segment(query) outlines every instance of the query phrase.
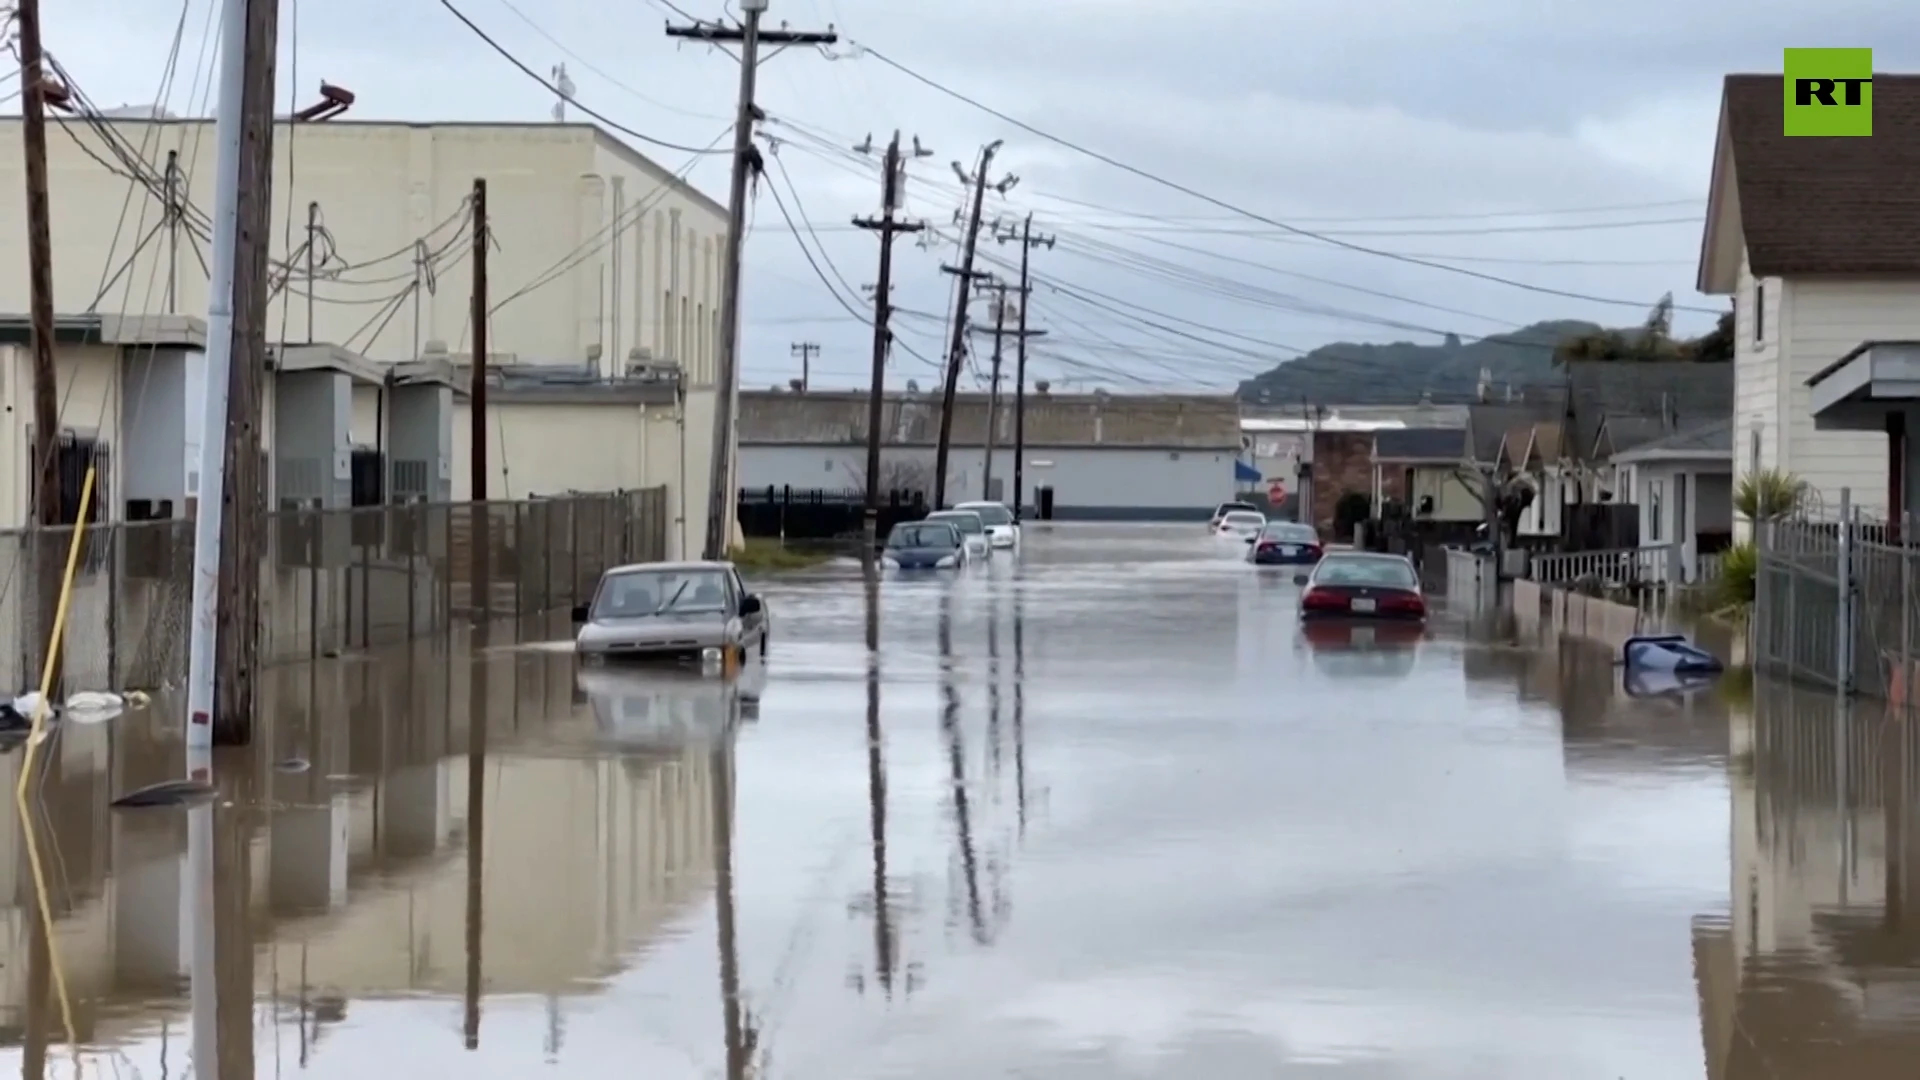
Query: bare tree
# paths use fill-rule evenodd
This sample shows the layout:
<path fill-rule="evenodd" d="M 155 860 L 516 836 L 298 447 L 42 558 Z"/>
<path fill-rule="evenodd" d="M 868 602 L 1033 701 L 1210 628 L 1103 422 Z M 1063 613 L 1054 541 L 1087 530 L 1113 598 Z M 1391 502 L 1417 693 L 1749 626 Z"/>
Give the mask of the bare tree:
<path fill-rule="evenodd" d="M 883 493 L 894 492 L 920 492 L 931 497 L 935 471 L 929 463 L 910 459 L 883 459 L 877 488 Z M 845 469 L 856 489 L 864 491 L 867 484 L 866 471 L 863 464 L 850 464 Z"/>

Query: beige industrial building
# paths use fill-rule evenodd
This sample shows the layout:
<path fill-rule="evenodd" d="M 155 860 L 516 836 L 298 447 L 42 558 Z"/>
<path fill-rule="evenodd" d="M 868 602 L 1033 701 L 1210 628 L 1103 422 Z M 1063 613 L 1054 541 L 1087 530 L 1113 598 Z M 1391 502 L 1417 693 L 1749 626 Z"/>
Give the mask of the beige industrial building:
<path fill-rule="evenodd" d="M 724 207 L 605 132 L 585 123 L 433 124 L 337 120 L 276 127 L 273 245 L 278 289 L 268 312 L 269 340 L 330 345 L 379 371 L 397 362 L 443 362 L 457 372 L 472 364 L 470 195 L 476 178 L 488 180 L 491 301 L 488 365 L 513 371 L 569 373 L 566 391 L 498 393 L 488 493 L 493 498 L 667 485 L 675 512 L 672 546 L 704 534 L 719 347 L 719 303 L 726 223 Z M 49 132 L 56 307 L 64 315 L 205 314 L 214 146 L 208 121 L 120 119 L 101 121 L 110 135 L 70 118 Z M 117 443 L 113 423 L 140 397 L 130 380 L 128 363 L 82 364 L 62 425 Z M 20 254 L 26 245 L 19 120 L 0 119 L 1 244 Z M 354 380 L 354 442 L 377 445 L 381 388 L 377 380 Z M 455 399 L 451 498 L 468 497 L 471 424 L 463 397 Z M 27 262 L 0 261 L 0 313 L 28 310 Z M 169 190 L 183 192 L 181 224 L 167 228 L 164 207 Z M 6 524 L 23 512 L 19 498 L 5 498 Z M 29 384 L 16 378 L 8 402 L 24 402 Z M 17 463 L 3 471 L 16 488 L 24 473 Z M 126 158 L 147 163 L 138 178 Z"/>

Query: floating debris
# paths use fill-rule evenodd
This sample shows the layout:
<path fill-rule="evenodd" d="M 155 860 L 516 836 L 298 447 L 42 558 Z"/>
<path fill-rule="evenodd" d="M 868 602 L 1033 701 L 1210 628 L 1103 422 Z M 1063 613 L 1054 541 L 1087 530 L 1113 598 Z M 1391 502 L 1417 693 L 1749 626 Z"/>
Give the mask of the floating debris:
<path fill-rule="evenodd" d="M 311 767 L 311 763 L 306 759 L 295 756 L 283 759 L 275 763 L 274 768 L 277 772 L 293 774 L 307 772 Z"/>
<path fill-rule="evenodd" d="M 192 805 L 211 801 L 218 791 L 208 783 L 192 780 L 169 780 L 146 786 L 127 793 L 113 800 L 109 805 L 116 809 L 169 807 Z"/>

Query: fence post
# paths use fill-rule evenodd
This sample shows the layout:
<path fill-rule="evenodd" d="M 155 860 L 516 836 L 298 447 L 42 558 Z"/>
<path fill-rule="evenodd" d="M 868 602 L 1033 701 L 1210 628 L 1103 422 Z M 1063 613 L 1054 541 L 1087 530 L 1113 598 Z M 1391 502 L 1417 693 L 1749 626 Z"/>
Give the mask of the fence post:
<path fill-rule="evenodd" d="M 1856 511 L 1852 503 L 1850 488 L 1842 488 L 1840 494 L 1839 521 L 1836 549 L 1836 566 L 1837 596 L 1835 659 L 1836 667 L 1835 687 L 1840 696 L 1850 696 L 1854 688 L 1853 668 L 1856 649 L 1856 621 L 1854 617 L 1853 544 Z"/>
<path fill-rule="evenodd" d="M 1901 700 L 1896 704 L 1904 710 L 1912 705 L 1912 687 L 1908 684 L 1912 666 L 1911 620 L 1909 614 L 1912 581 L 1910 561 L 1913 515 L 1903 510 L 1896 524 L 1898 532 L 1892 538 L 1892 548 L 1899 567 L 1899 596 L 1894 608 L 1900 620 L 1900 646 L 1896 670 L 1890 674 L 1889 683 L 1901 689 Z"/>

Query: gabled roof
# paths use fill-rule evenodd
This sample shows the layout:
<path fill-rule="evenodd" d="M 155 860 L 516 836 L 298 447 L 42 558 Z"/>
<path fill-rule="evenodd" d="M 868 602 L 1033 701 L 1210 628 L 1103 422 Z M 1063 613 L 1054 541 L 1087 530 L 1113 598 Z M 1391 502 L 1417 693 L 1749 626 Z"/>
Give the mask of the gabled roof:
<path fill-rule="evenodd" d="M 1533 432 L 1537 421 L 1528 421 L 1511 427 L 1504 433 L 1494 463 L 1518 471 L 1524 471 L 1531 461 L 1533 446 Z"/>
<path fill-rule="evenodd" d="M 1725 457 L 1730 463 L 1732 456 L 1732 420 L 1728 419 L 1699 425 L 1651 439 L 1629 449 L 1616 452 L 1613 459 L 1622 462 L 1668 458 L 1714 458 Z"/>
<path fill-rule="evenodd" d="M 1467 458 L 1466 430 L 1459 428 L 1411 428 L 1396 430 L 1382 430 L 1375 433 L 1373 455 L 1375 461 L 1426 462 L 1458 463 Z"/>
<path fill-rule="evenodd" d="M 1920 172 L 1920 75 L 1875 74 L 1873 85 L 1873 135 L 1869 138 L 1788 137 L 1784 135 L 1784 89 L 1781 75 L 1733 74 L 1725 79 L 1698 282 L 1702 291 L 1726 294 L 1737 268 L 1739 246 L 1726 235 L 1730 229 L 1741 234 L 1752 274 L 1759 277 L 1843 274 L 1920 275 L 1920 186 L 1912 181 Z"/>
<path fill-rule="evenodd" d="M 1600 424 L 1592 449 L 1592 461 L 1603 461 L 1661 438 L 1671 431 L 1660 417 L 1617 414 L 1605 417 Z"/>
<path fill-rule="evenodd" d="M 1528 432 L 1535 421 L 1559 416 L 1560 408 L 1551 402 L 1529 402 L 1525 403 L 1483 403 L 1469 406 L 1467 428 L 1469 442 L 1475 462 L 1492 463 L 1501 460 L 1503 444 L 1510 431 L 1517 429 Z M 1525 449 L 1523 440 L 1512 452 L 1519 453 Z"/>

